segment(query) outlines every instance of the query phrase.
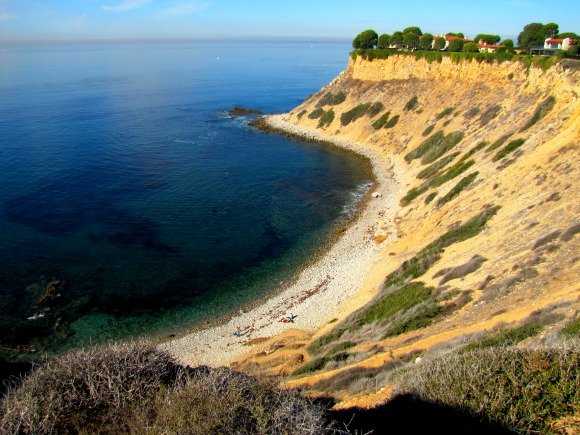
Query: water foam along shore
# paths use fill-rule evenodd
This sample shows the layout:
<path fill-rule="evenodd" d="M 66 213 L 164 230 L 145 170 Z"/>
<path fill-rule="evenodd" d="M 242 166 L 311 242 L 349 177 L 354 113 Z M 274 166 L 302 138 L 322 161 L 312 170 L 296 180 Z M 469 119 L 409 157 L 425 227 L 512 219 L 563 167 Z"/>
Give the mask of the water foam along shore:
<path fill-rule="evenodd" d="M 375 178 L 373 193 L 357 216 L 326 253 L 303 269 L 294 281 L 280 292 L 248 311 L 242 311 L 223 324 L 194 332 L 160 345 L 182 363 L 193 366 L 202 364 L 212 366 L 228 365 L 240 355 L 251 350 L 243 344 L 251 339 L 274 336 L 291 328 L 315 331 L 339 316 L 339 312 L 349 311 L 346 307 L 363 282 L 376 267 L 388 247 L 396 237 L 397 232 L 393 222 L 394 216 L 398 209 L 397 196 L 406 178 L 401 165 L 387 154 L 379 150 L 378 146 L 366 145 L 327 134 L 319 130 L 294 124 L 287 115 L 270 115 L 260 119 L 264 129 L 311 141 L 316 141 L 350 150 L 368 158 L 371 162 Z M 293 324 L 279 321 L 291 313 L 297 316 Z M 372 239 L 376 236 L 387 237 L 380 245 Z M 238 328 L 246 334 L 239 337 L 234 334 Z"/>

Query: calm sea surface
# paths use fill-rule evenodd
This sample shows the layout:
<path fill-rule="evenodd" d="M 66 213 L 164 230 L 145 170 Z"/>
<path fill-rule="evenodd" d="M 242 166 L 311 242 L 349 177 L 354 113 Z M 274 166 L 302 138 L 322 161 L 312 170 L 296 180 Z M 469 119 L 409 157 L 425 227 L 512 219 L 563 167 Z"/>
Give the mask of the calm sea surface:
<path fill-rule="evenodd" d="M 264 295 L 289 278 L 330 235 L 335 226 L 347 218 L 370 180 L 365 161 L 344 152 L 262 133 L 248 127 L 248 119 L 228 117 L 225 112 L 234 106 L 250 107 L 269 113 L 288 111 L 346 67 L 349 45 L 338 43 L 187 43 L 116 44 L 0 47 L 0 351 L 5 358 L 57 350 L 81 344 L 142 334 L 170 333 L 232 311 Z"/>

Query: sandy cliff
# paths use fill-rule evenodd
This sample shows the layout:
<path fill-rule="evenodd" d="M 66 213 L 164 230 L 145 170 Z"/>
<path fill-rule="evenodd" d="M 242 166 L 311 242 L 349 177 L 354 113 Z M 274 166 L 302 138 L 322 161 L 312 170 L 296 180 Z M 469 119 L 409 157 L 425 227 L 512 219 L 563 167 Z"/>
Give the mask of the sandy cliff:
<path fill-rule="evenodd" d="M 341 406 L 372 406 L 385 400 L 390 394 L 389 382 L 377 375 L 390 366 L 452 348 L 458 348 L 497 329 L 508 329 L 524 324 L 536 325 L 536 334 L 522 341 L 521 345 L 545 341 L 578 316 L 580 289 L 579 257 L 580 201 L 578 154 L 580 147 L 580 66 L 575 61 L 563 61 L 549 69 L 527 68 L 520 62 L 489 63 L 416 60 L 411 56 L 392 56 L 387 59 L 365 60 L 358 56 L 339 77 L 288 114 L 272 119 L 290 131 L 293 126 L 326 137 L 352 140 L 396 162 L 406 172 L 399 189 L 397 210 L 385 213 L 385 222 L 377 222 L 372 237 L 379 250 L 380 259 L 360 284 L 359 292 L 337 310 L 336 319 L 314 334 L 297 330 L 257 342 L 233 366 L 251 372 L 267 372 L 287 376 L 286 386 L 305 388 L 313 395 L 331 395 L 342 401 Z"/>

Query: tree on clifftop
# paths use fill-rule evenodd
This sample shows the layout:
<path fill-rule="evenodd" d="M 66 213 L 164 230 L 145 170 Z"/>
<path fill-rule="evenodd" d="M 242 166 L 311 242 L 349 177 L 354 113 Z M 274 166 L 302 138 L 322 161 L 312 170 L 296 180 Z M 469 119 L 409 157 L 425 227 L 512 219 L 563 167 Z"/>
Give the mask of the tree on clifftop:
<path fill-rule="evenodd" d="M 367 29 L 357 35 L 354 39 L 352 43 L 353 48 L 358 49 L 368 49 L 373 48 L 377 45 L 378 39 L 378 35 L 375 31 L 371 29 Z"/>
<path fill-rule="evenodd" d="M 555 37 L 557 34 L 558 36 L 559 28 L 558 24 L 552 22 L 544 25 L 542 30 L 546 38 L 551 37 Z"/>
<path fill-rule="evenodd" d="M 407 49 L 414 49 L 418 47 L 419 45 L 419 36 L 415 33 L 413 32 L 403 33 L 403 43 Z"/>
<path fill-rule="evenodd" d="M 465 42 L 461 39 L 454 39 L 452 40 L 451 40 L 448 47 L 448 51 L 451 52 L 461 52 L 463 48 Z"/>
<path fill-rule="evenodd" d="M 473 42 L 468 42 L 463 46 L 462 51 L 466 53 L 475 53 L 479 52 L 479 48 L 477 44 Z"/>
<path fill-rule="evenodd" d="M 401 46 L 403 43 L 403 36 L 402 32 L 398 31 L 395 31 L 391 37 L 390 41 L 391 45 Z"/>
<path fill-rule="evenodd" d="M 465 38 L 464 34 L 460 32 L 458 33 L 454 33 L 450 32 L 445 35 L 447 36 L 456 36 L 461 38 Z"/>
<path fill-rule="evenodd" d="M 382 34 L 378 37 L 377 48 L 379 49 L 383 49 L 388 48 L 390 44 L 390 40 L 391 36 L 387 34 Z"/>
<path fill-rule="evenodd" d="M 442 50 L 445 48 L 446 42 L 445 38 L 441 37 L 437 37 L 434 42 L 433 49 L 436 50 Z"/>
<path fill-rule="evenodd" d="M 488 44 L 494 44 L 498 43 L 501 39 L 499 35 L 483 34 L 479 34 L 473 40 L 477 42 L 482 41 Z"/>
<path fill-rule="evenodd" d="M 558 34 L 558 25 L 555 23 L 549 23 L 545 25 L 541 23 L 530 23 L 525 26 L 518 36 L 518 42 L 519 48 L 528 50 L 534 46 L 543 46 L 546 38 L 554 36 Z"/>
<path fill-rule="evenodd" d="M 512 39 L 505 39 L 505 40 L 501 42 L 501 46 L 502 45 L 509 49 L 514 47 L 514 43 Z"/>
<path fill-rule="evenodd" d="M 419 46 L 424 50 L 430 50 L 432 47 L 433 39 L 433 35 L 429 33 L 424 33 L 420 38 L 419 42 Z"/>
<path fill-rule="evenodd" d="M 421 37 L 422 33 L 422 32 L 420 28 L 416 26 L 412 26 L 404 29 L 402 33 L 404 35 L 408 33 L 414 33 Z"/>

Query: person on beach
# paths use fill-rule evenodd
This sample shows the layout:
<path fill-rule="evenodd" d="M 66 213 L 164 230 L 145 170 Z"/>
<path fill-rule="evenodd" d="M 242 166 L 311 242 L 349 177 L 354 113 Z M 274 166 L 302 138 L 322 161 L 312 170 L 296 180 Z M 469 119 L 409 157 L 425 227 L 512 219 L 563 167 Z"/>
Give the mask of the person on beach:
<path fill-rule="evenodd" d="M 298 316 L 291 313 L 290 314 L 287 319 L 288 319 L 288 322 L 294 323 L 294 319 Z"/>

